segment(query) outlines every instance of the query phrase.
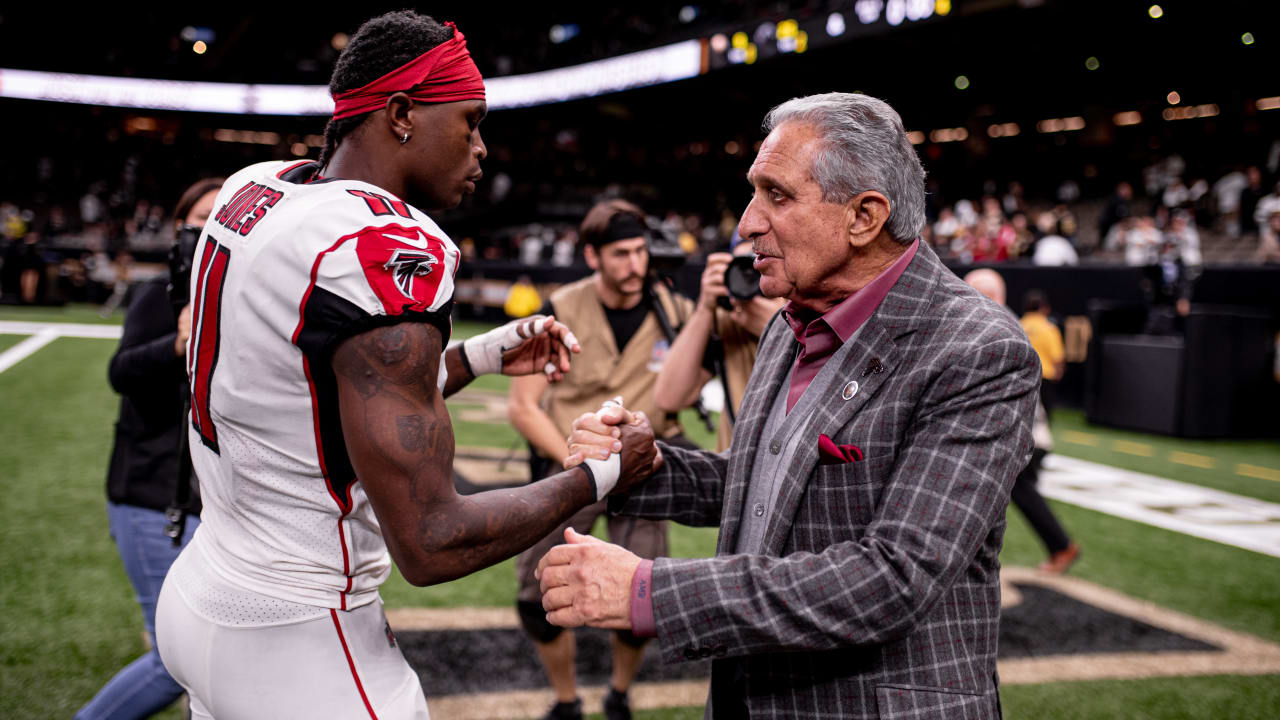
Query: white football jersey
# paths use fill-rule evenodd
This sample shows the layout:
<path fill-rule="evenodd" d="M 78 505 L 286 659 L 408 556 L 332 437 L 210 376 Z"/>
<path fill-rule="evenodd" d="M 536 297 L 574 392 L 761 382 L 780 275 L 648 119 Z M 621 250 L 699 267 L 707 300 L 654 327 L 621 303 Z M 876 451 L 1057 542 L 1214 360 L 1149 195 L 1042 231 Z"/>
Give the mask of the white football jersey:
<path fill-rule="evenodd" d="M 233 175 L 224 185 L 196 249 L 192 275 L 192 328 L 187 357 L 192 390 L 190 448 L 203 499 L 202 523 L 195 538 L 212 571 L 236 587 L 281 600 L 345 610 L 371 603 L 389 572 L 390 561 L 377 519 L 347 457 L 330 357 L 339 341 L 373 328 L 399 322 L 432 322 L 447 339 L 459 250 L 430 218 L 386 191 L 364 182 L 335 179 L 311 180 L 312 162 L 271 162 L 251 166 Z"/>

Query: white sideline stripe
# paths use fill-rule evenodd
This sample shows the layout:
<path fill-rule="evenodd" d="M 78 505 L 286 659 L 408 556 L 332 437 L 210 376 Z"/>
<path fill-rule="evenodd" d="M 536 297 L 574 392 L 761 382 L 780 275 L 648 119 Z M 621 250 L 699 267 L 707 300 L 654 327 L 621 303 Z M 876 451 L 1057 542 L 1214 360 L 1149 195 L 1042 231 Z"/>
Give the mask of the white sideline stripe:
<path fill-rule="evenodd" d="M 0 321 L 0 334 L 33 335 L 46 330 L 51 330 L 55 332 L 55 336 L 66 337 L 111 339 L 120 339 L 123 327 L 118 325 L 44 322 Z"/>
<path fill-rule="evenodd" d="M 50 343 L 58 337 L 57 331 L 46 329 L 37 332 L 0 354 L 0 374 L 6 370 Z"/>
<path fill-rule="evenodd" d="M 8 321 L 0 321 L 0 334 L 29 335 L 29 337 L 0 354 L 0 374 L 59 337 L 94 338 L 99 339 L 118 339 L 122 332 L 122 326 L 67 323 L 51 323 Z"/>
<path fill-rule="evenodd" d="M 1280 505 L 1256 499 L 1055 454 L 1046 457 L 1038 486 L 1044 496 L 1115 516 L 1280 558 Z"/>

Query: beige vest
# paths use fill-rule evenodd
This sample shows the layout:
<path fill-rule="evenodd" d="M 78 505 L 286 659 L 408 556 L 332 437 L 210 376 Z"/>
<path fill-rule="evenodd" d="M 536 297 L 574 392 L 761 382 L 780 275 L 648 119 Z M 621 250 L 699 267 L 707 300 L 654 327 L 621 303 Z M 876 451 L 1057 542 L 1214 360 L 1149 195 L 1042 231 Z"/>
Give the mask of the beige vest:
<path fill-rule="evenodd" d="M 542 398 L 543 407 L 557 428 L 567 435 L 574 420 L 586 412 L 595 412 L 606 399 L 621 395 L 627 408 L 644 411 L 650 418 L 657 437 L 668 437 L 681 431 L 680 426 L 656 408 L 653 395 L 661 363 L 669 350 L 669 343 L 654 315 L 651 311 L 620 354 L 594 285 L 593 275 L 555 290 L 550 298 L 557 319 L 570 327 L 581 342 L 582 354 L 571 356 L 572 368 L 559 383 L 552 384 Z M 692 312 L 692 302 L 658 285 L 655 292 L 676 332 Z"/>

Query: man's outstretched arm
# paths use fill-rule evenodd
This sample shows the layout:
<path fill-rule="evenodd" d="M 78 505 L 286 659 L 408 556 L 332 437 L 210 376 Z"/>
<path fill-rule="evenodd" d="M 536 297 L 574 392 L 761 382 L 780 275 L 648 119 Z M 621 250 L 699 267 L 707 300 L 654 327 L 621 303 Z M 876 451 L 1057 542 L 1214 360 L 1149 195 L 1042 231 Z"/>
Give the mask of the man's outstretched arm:
<path fill-rule="evenodd" d="M 346 340 L 336 348 L 332 362 L 337 381 L 344 437 L 353 467 L 373 506 L 392 557 L 408 581 L 417 586 L 449 581 L 500 561 L 534 544 L 584 505 L 596 501 L 596 488 L 590 472 L 579 467 L 524 487 L 460 496 L 453 486 L 453 433 L 444 402 L 435 381 L 441 356 L 441 333 L 434 326 L 410 322 L 372 330 Z M 634 437 L 623 437 L 633 456 L 624 450 L 618 487 L 624 488 L 637 479 L 627 468 L 650 468 L 653 458 L 644 456 L 653 443 L 638 430 Z"/>

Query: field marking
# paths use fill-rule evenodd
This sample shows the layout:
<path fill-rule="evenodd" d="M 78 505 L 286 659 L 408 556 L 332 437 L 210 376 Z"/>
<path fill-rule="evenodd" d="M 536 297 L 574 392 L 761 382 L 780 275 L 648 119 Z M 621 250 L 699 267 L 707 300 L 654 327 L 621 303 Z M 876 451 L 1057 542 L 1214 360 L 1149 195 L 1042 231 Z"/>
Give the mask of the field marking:
<path fill-rule="evenodd" d="M 1236 466 L 1235 473 L 1240 476 L 1273 481 L 1280 482 L 1280 470 L 1257 466 L 1241 463 Z"/>
<path fill-rule="evenodd" d="M 59 337 L 68 337 L 107 339 L 119 339 L 123 329 L 121 325 L 13 321 L 0 321 L 0 334 L 33 335 L 45 330 L 54 330 Z"/>
<path fill-rule="evenodd" d="M 0 374 L 4 371 L 33 354 L 57 338 L 58 334 L 54 330 L 44 329 L 33 334 L 6 350 L 0 354 Z"/>
<path fill-rule="evenodd" d="M 1192 453 L 1180 451 L 1172 451 L 1169 456 L 1169 460 L 1174 463 L 1196 467 L 1204 469 L 1213 469 L 1215 462 L 1214 458 L 1208 456 Z"/>
<path fill-rule="evenodd" d="M 1097 447 L 1099 444 L 1099 436 L 1078 431 L 1070 430 L 1063 432 L 1061 437 L 1064 442 L 1092 447 Z"/>
<path fill-rule="evenodd" d="M 1122 440 L 1115 440 L 1112 444 L 1112 449 L 1119 452 L 1144 457 L 1153 457 L 1155 453 L 1154 447 L 1148 444 Z"/>
<path fill-rule="evenodd" d="M 1002 580 L 1041 585 L 1095 607 L 1219 647 L 1223 651 L 1142 653 L 1114 653 L 1026 658 L 998 662 L 998 670 L 1002 684 L 1028 684 L 1062 681 L 1220 675 L 1256 675 L 1280 673 L 1280 646 L 1249 634 L 1229 629 L 1074 577 L 1053 575 L 1026 568 L 1007 567 L 1002 570 Z"/>
<path fill-rule="evenodd" d="M 0 321 L 0 334 L 25 335 L 29 336 L 0 354 L 0 374 L 60 337 L 118 339 L 123 331 L 121 326 L 68 323 L 47 323 L 8 321 Z"/>
<path fill-rule="evenodd" d="M 1039 485 L 1044 496 L 1115 516 L 1280 558 L 1280 505 L 1192 484 L 1175 481 L 1065 456 L 1054 454 L 1046 458 Z"/>
<path fill-rule="evenodd" d="M 997 665 L 1002 685 L 1020 685 L 1067 681 L 1225 675 L 1259 675 L 1280 673 L 1280 645 L 1138 599 L 1079 578 L 1055 575 L 1028 568 L 1007 565 L 1001 571 L 1002 595 L 1016 589 L 1013 584 L 1041 586 L 1094 607 L 1212 645 L 1221 650 L 1173 652 L 1054 655 L 998 660 Z M 434 715 L 459 720 L 485 720 L 498 717 L 516 719 L 541 717 L 555 700 L 550 689 L 428 696 L 429 709 Z M 519 628 L 514 608 L 388 608 L 387 618 L 397 632 L 409 630 Z M 629 693 L 633 709 L 701 706 L 707 701 L 708 680 L 683 681 L 635 683 Z M 579 688 L 586 713 L 601 713 L 604 685 Z M 1005 608 L 1018 603 L 1002 597 Z"/>

